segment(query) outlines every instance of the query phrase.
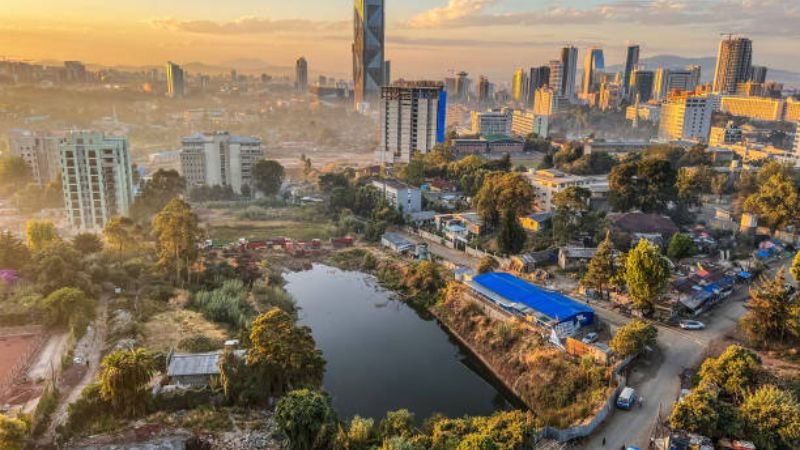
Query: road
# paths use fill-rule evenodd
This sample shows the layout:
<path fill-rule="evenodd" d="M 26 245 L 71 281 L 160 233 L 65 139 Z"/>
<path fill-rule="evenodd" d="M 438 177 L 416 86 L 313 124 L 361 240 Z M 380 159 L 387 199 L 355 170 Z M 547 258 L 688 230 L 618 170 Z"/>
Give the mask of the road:
<path fill-rule="evenodd" d="M 740 288 L 722 305 L 704 314 L 700 319 L 707 324 L 707 328 L 696 333 L 659 325 L 658 343 L 662 358 L 654 367 L 642 367 L 629 376 L 628 384 L 636 389 L 638 394 L 644 398 L 644 406 L 628 412 L 617 410 L 595 434 L 585 442 L 581 448 L 588 450 L 603 449 L 602 442 L 606 438 L 606 448 L 614 450 L 624 445 L 647 449 L 652 431 L 658 419 L 660 410 L 663 417 L 667 417 L 671 413 L 672 407 L 680 392 L 680 377 L 684 369 L 698 366 L 707 355 L 707 351 L 711 343 L 735 332 L 739 319 L 746 310 L 744 305 L 749 296 L 748 289 Z M 616 327 L 625 323 L 630 319 L 592 304 L 599 316 Z M 770 270 L 767 275 L 774 276 L 780 266 L 787 267 L 792 263 L 790 257 Z"/>
<path fill-rule="evenodd" d="M 460 266 L 467 267 L 476 270 L 480 262 L 480 258 L 471 256 L 459 250 L 449 248 L 445 246 L 425 239 L 419 236 L 405 232 L 399 232 L 406 239 L 415 244 L 423 242 L 428 243 L 428 251 L 432 254 L 445 260 Z"/>
<path fill-rule="evenodd" d="M 54 368 L 61 366 L 61 360 L 66 351 L 69 335 L 68 331 L 50 336 L 44 348 L 40 353 L 36 362 L 31 367 L 28 372 L 29 379 L 34 380 L 40 380 L 48 379 L 52 374 Z"/>

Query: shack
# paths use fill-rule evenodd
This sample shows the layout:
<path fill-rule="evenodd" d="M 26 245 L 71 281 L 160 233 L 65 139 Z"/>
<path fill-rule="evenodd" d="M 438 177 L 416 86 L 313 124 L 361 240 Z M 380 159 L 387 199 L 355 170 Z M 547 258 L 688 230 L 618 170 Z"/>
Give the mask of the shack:
<path fill-rule="evenodd" d="M 168 356 L 167 365 L 167 374 L 173 382 L 173 384 L 184 386 L 193 386 L 197 387 L 209 385 L 212 377 L 219 375 L 218 363 L 219 359 L 223 352 L 221 351 L 201 353 L 172 353 Z M 235 350 L 234 353 L 238 358 L 245 358 L 245 350 Z"/>

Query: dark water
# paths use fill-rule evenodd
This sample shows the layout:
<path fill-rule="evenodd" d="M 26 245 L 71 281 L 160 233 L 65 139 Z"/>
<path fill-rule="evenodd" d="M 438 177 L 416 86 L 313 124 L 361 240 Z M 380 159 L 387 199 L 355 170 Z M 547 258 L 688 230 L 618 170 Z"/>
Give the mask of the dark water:
<path fill-rule="evenodd" d="M 388 411 L 405 408 L 415 413 L 419 422 L 436 412 L 452 417 L 467 415 L 485 415 L 511 407 L 509 395 L 497 386 L 478 361 L 461 349 L 435 321 L 422 319 L 414 310 L 394 298 L 392 293 L 380 287 L 373 277 L 361 273 L 347 272 L 316 264 L 311 271 L 287 274 L 287 289 L 295 298 L 301 309 L 299 323 L 310 327 L 317 344 L 322 350 L 327 363 L 324 387 L 332 396 L 335 409 L 343 419 L 358 415 L 380 419 Z"/>

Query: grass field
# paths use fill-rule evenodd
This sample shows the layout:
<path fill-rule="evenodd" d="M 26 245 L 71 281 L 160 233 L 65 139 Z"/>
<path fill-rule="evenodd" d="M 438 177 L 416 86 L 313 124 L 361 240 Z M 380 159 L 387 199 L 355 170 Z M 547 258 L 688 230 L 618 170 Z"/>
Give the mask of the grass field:
<path fill-rule="evenodd" d="M 229 338 L 229 334 L 224 328 L 220 327 L 204 318 L 200 313 L 184 309 L 180 309 L 157 314 L 144 324 L 144 346 L 152 351 L 166 352 L 176 347 L 182 339 L 196 335 L 203 335 L 216 340 L 222 341 Z"/>
<path fill-rule="evenodd" d="M 301 240 L 320 239 L 325 240 L 331 238 L 335 230 L 334 226 L 328 223 L 318 223 L 278 220 L 280 221 L 238 221 L 220 222 L 207 225 L 208 233 L 212 239 L 231 240 L 242 238 L 250 240 L 257 240 L 278 237 L 287 237 Z"/>

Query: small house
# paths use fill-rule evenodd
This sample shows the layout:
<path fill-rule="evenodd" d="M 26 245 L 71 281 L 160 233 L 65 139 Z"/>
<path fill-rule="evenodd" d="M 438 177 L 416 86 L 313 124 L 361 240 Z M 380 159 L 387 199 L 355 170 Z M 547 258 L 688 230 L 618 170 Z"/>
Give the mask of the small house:
<path fill-rule="evenodd" d="M 404 253 L 411 252 L 416 250 L 416 246 L 411 242 L 402 236 L 396 233 L 387 232 L 383 236 L 381 240 L 381 244 L 385 247 L 397 253 Z"/>
<path fill-rule="evenodd" d="M 537 233 L 541 231 L 545 228 L 546 224 L 552 220 L 553 214 L 552 212 L 542 212 L 528 215 L 520 218 L 519 221 L 521 225 L 525 230 L 533 233 Z"/>
<path fill-rule="evenodd" d="M 221 351 L 201 353 L 173 353 L 168 356 L 167 365 L 167 374 L 175 384 L 185 386 L 207 386 L 211 383 L 211 378 L 220 374 L 218 367 L 219 358 L 224 353 Z M 245 350 L 235 350 L 234 353 L 238 358 L 245 358 Z"/>
<path fill-rule="evenodd" d="M 597 251 L 597 248 L 563 247 L 559 249 L 558 262 L 559 267 L 563 270 L 574 269 L 586 264 L 593 258 Z"/>

